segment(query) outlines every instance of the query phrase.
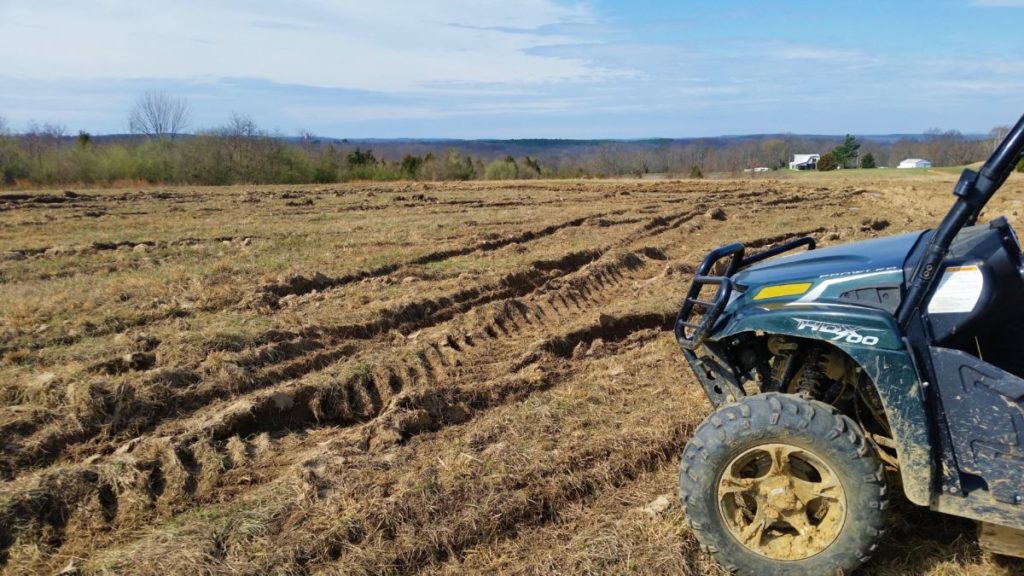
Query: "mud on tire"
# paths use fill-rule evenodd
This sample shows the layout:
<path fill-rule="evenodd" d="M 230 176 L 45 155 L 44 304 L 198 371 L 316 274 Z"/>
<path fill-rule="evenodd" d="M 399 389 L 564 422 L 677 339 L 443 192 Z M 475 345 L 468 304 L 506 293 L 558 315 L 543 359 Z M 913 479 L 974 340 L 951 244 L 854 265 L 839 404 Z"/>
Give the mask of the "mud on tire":
<path fill-rule="evenodd" d="M 887 495 L 882 464 L 857 424 L 826 403 L 778 393 L 768 393 L 743 398 L 714 412 L 698 428 L 684 450 L 680 469 L 680 494 L 688 525 L 700 542 L 728 572 L 745 575 L 804 575 L 847 574 L 870 558 L 883 532 Z"/>

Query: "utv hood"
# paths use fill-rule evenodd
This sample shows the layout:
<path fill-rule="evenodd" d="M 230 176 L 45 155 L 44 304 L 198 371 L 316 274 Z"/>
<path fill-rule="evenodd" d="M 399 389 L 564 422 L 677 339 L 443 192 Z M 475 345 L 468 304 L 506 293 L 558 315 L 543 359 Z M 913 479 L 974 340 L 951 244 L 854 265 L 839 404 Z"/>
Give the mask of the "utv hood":
<path fill-rule="evenodd" d="M 802 252 L 771 259 L 743 270 L 733 276 L 733 282 L 741 289 L 797 281 L 813 282 L 829 278 L 903 270 L 908 257 L 926 231 L 920 231 L 901 235 L 869 240 Z"/>

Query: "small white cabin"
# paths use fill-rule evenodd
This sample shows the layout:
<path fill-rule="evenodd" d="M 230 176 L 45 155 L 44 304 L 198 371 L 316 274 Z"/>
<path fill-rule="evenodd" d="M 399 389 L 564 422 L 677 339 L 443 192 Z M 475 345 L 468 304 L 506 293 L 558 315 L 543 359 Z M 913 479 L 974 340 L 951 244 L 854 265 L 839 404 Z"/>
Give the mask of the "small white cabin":
<path fill-rule="evenodd" d="M 906 159 L 901 161 L 897 168 L 902 169 L 927 168 L 931 168 L 932 164 L 930 161 L 922 159 Z"/>
<path fill-rule="evenodd" d="M 820 154 L 794 154 L 794 158 L 789 164 L 789 169 L 794 170 L 813 170 L 817 168 L 817 163 L 820 159 Z"/>

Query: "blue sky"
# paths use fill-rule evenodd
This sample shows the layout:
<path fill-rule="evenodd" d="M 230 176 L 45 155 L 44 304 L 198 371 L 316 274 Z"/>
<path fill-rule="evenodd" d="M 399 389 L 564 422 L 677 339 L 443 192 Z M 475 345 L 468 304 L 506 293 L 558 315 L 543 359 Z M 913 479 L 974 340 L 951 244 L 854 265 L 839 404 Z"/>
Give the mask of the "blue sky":
<path fill-rule="evenodd" d="M 556 0 L 153 0 L 0 0 L 0 114 L 15 131 L 33 121 L 63 123 L 71 132 L 123 133 L 133 100 L 144 91 L 160 91 L 190 100 L 193 129 L 223 125 L 234 111 L 250 115 L 263 128 L 292 136 L 302 130 L 333 137 L 572 138 L 683 137 L 781 132 L 870 134 L 920 132 L 933 127 L 981 134 L 998 125 L 1012 124 L 1024 111 L 1024 0 L 971 0 L 822 2 L 597 0 L 572 2 Z"/>

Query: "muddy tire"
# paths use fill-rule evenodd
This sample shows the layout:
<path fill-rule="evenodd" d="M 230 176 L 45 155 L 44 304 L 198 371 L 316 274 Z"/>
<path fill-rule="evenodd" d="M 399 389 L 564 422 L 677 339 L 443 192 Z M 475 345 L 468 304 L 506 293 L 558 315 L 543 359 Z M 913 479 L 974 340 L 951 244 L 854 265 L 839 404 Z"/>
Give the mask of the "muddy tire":
<path fill-rule="evenodd" d="M 786 394 L 768 393 L 747 397 L 716 410 L 698 428 L 681 455 L 680 494 L 688 525 L 705 549 L 729 572 L 744 575 L 821 575 L 848 574 L 871 557 L 883 532 L 887 495 L 883 467 L 859 426 L 830 405 Z"/>

